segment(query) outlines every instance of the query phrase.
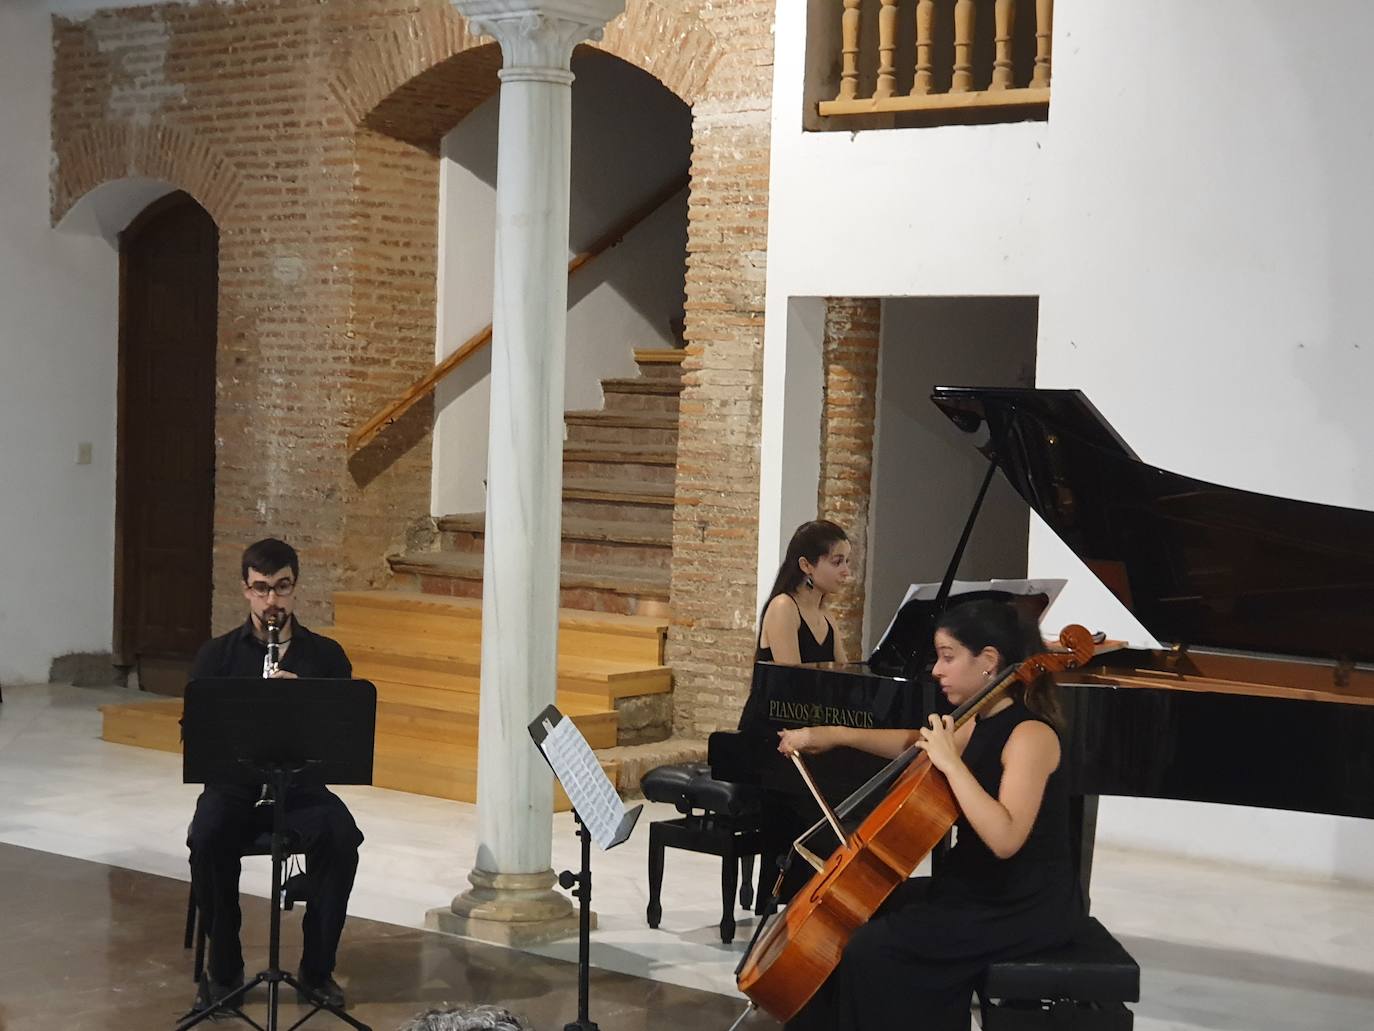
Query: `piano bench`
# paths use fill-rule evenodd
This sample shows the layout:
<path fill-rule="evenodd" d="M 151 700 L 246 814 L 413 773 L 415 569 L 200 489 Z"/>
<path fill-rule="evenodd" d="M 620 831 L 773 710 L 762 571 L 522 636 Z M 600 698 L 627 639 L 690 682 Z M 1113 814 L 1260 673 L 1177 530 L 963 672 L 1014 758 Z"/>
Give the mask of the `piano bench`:
<path fill-rule="evenodd" d="M 1048 951 L 990 965 L 978 987 L 980 1026 L 987 1031 L 1131 1031 L 1134 1016 L 1124 1003 L 1139 1000 L 1139 965 L 1096 919 L 1088 918 L 1079 934 L 1068 944 Z"/>
<path fill-rule="evenodd" d="M 667 847 L 721 856 L 722 918 L 719 926 L 722 943 L 732 943 L 735 931 L 734 906 L 737 892 L 740 906 L 749 910 L 754 900 L 753 879 L 754 857 L 762 852 L 762 837 L 759 827 L 761 804 L 758 792 L 750 787 L 712 779 L 709 765 L 701 762 L 660 766 L 648 772 L 641 780 L 641 789 L 647 800 L 673 803 L 682 816 L 675 819 L 653 821 L 650 826 L 648 867 L 649 895 L 646 917 L 649 927 L 658 928 L 662 913 L 660 899 Z"/>

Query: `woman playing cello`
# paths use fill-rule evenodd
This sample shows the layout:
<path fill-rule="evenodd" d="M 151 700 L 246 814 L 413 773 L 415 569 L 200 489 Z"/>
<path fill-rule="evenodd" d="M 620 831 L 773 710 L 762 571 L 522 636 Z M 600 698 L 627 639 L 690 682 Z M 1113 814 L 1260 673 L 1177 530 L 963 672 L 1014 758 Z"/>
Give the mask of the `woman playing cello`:
<path fill-rule="evenodd" d="M 851 938 L 832 977 L 787 1026 L 791 1029 L 969 1029 L 971 995 L 976 979 L 990 962 L 1051 948 L 1070 939 L 1082 918 L 1082 904 L 1071 858 L 1067 786 L 1060 766 L 1059 711 L 1053 682 L 1046 677 L 1011 691 L 955 734 L 950 717 L 931 716 L 930 726 L 916 731 L 813 727 L 780 732 L 779 750 L 785 754 L 818 752 L 845 745 L 892 758 L 913 744 L 926 752 L 932 765 L 945 776 L 962 813 L 956 825 L 956 844 L 940 863 L 935 878 L 916 878 L 903 883 Z M 956 706 L 975 695 L 995 674 L 1040 650 L 1038 635 L 1024 626 L 1013 607 L 995 602 L 973 602 L 951 608 L 937 624 L 933 673 L 947 699 Z"/>

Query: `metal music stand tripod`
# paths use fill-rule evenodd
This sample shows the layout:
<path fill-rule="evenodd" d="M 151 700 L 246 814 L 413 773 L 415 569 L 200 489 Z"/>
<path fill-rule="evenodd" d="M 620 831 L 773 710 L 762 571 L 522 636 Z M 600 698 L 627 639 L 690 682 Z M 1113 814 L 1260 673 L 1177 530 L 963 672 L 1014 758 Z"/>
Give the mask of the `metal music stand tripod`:
<path fill-rule="evenodd" d="M 183 722 L 183 782 L 222 785 L 271 785 L 274 791 L 271 860 L 270 924 L 267 967 L 240 987 L 183 1019 L 175 1030 L 182 1031 L 219 1016 L 236 1016 L 261 1031 L 278 1031 L 279 990 L 284 983 L 307 997 L 313 1008 L 290 1028 L 298 1028 L 317 1012 L 325 1010 L 359 1031 L 372 1029 L 327 1002 L 280 968 L 280 944 L 283 865 L 290 852 L 285 817 L 291 788 L 371 783 L 376 705 L 376 687 L 363 680 L 224 678 L 196 680 L 186 688 Z M 241 1002 L 259 983 L 268 985 L 267 1026 L 263 1028 L 242 1012 Z"/>

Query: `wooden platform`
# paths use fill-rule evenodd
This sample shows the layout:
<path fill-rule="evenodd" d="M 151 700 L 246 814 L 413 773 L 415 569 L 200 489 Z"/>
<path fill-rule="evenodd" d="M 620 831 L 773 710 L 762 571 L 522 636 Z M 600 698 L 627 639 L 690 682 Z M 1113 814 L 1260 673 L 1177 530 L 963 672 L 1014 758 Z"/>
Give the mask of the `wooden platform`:
<path fill-rule="evenodd" d="M 348 653 L 357 677 L 373 681 L 378 691 L 374 785 L 469 802 L 476 801 L 477 739 L 480 673 L 481 606 L 479 600 L 396 591 L 340 592 L 334 596 L 336 625 L 319 631 L 339 641 Z M 575 722 L 594 749 L 617 745 L 616 699 L 671 691 L 671 671 L 661 664 L 667 619 L 563 609 L 560 614 L 557 704 Z M 103 740 L 172 752 L 180 752 L 180 699 L 150 699 L 103 706 Z M 604 760 L 603 766 L 615 781 L 615 760 Z M 556 790 L 556 806 L 565 810 L 568 800 Z"/>

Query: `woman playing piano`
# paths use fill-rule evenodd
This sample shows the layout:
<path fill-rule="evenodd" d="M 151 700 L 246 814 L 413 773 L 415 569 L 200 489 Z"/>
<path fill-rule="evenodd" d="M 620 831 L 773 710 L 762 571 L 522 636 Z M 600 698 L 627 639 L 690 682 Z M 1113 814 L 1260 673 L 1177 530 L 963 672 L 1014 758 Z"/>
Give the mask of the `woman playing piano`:
<path fill-rule="evenodd" d="M 834 974 L 787 1028 L 864 1029 L 895 1027 L 968 1031 L 973 983 L 990 962 L 1049 948 L 1071 939 L 1083 912 L 1071 858 L 1067 785 L 1060 767 L 1059 712 L 1053 682 L 1047 679 L 1017 688 L 955 734 L 950 717 L 931 716 L 930 726 L 918 730 L 811 727 L 780 732 L 779 752 L 813 753 L 844 745 L 891 757 L 916 743 L 948 780 L 962 813 L 956 825 L 956 845 L 940 860 L 935 877 L 907 880 L 851 939 Z M 1040 650 L 1039 638 L 1008 604 L 982 601 L 952 607 L 937 624 L 933 673 L 947 699 L 956 706 L 977 693 L 990 676 Z"/>
<path fill-rule="evenodd" d="M 762 613 L 755 660 L 789 664 L 847 661 L 843 645 L 823 607 L 826 597 L 844 588 L 849 580 L 850 545 L 843 530 L 832 521 L 819 520 L 804 523 L 794 533 Z"/>

